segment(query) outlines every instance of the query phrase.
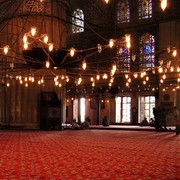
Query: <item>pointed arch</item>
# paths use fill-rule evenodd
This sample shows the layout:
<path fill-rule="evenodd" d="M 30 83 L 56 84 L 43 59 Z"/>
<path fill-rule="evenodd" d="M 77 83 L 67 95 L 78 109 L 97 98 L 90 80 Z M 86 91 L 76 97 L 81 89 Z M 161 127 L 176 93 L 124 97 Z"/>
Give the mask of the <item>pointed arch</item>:
<path fill-rule="evenodd" d="M 138 12 L 139 14 L 139 19 L 145 19 L 152 18 L 152 0 L 139 0 Z"/>
<path fill-rule="evenodd" d="M 125 23 L 130 22 L 130 10 L 129 1 L 127 0 L 119 0 L 117 6 L 117 21 L 118 25 L 120 23 Z"/>

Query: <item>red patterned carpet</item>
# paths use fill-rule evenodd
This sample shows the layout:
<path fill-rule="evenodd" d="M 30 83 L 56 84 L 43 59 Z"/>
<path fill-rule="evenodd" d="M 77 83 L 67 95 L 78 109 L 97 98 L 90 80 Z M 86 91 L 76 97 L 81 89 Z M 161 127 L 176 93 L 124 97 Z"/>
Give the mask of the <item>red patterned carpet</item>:
<path fill-rule="evenodd" d="M 180 136 L 176 136 L 174 132 L 133 131 L 113 130 L 74 130 L 52 131 L 0 130 L 0 179 L 5 180 L 76 180 L 133 180 L 131 179 L 140 180 L 144 179 L 155 180 L 180 180 Z"/>

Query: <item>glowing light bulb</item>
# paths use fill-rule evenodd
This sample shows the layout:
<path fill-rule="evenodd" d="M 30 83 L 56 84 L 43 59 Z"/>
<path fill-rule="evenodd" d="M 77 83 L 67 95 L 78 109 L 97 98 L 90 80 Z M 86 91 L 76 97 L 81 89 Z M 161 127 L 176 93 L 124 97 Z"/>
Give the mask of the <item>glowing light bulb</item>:
<path fill-rule="evenodd" d="M 108 75 L 106 73 L 103 75 L 103 79 L 107 79 L 108 77 Z"/>
<path fill-rule="evenodd" d="M 164 79 L 166 79 L 166 75 L 164 73 L 163 78 Z"/>
<path fill-rule="evenodd" d="M 162 73 L 163 72 L 163 68 L 161 66 L 158 71 L 160 72 L 158 73 Z"/>
<path fill-rule="evenodd" d="M 46 61 L 46 68 L 49 68 L 50 66 L 50 62 L 48 61 L 50 60 Z"/>
<path fill-rule="evenodd" d="M 161 7 L 163 11 L 166 9 L 167 5 L 167 0 L 161 0 Z"/>
<path fill-rule="evenodd" d="M 53 49 L 53 44 L 51 43 L 49 43 L 49 51 L 52 51 Z"/>
<path fill-rule="evenodd" d="M 87 66 L 86 62 L 84 61 L 83 60 L 82 66 L 83 70 L 85 70 Z"/>
<path fill-rule="evenodd" d="M 24 43 L 24 48 L 25 50 L 28 49 L 28 43 Z"/>
<path fill-rule="evenodd" d="M 129 75 L 127 74 L 125 74 L 125 78 L 128 79 L 129 77 Z"/>
<path fill-rule="evenodd" d="M 177 50 L 173 50 L 173 56 L 176 57 L 177 55 Z"/>
<path fill-rule="evenodd" d="M 98 80 L 100 79 L 100 75 L 98 74 L 96 77 L 97 81 Z"/>
<path fill-rule="evenodd" d="M 106 4 L 110 3 L 109 2 L 109 0 L 105 0 Z"/>
<path fill-rule="evenodd" d="M 31 79 L 31 82 L 34 82 L 35 80 L 33 76 Z"/>
<path fill-rule="evenodd" d="M 134 78 L 137 78 L 139 76 L 137 75 L 139 74 L 135 73 L 133 74 Z"/>
<path fill-rule="evenodd" d="M 73 57 L 75 53 L 75 49 L 73 48 L 71 48 L 70 51 L 70 56 Z"/>
<path fill-rule="evenodd" d="M 49 36 L 45 35 L 43 40 L 45 44 L 46 43 L 47 45 L 48 41 L 48 37 Z"/>
<path fill-rule="evenodd" d="M 92 76 L 90 79 L 93 83 L 94 79 Z"/>
<path fill-rule="evenodd" d="M 36 27 L 32 27 L 31 30 L 31 35 L 34 36 L 35 36 L 36 32 Z"/>
<path fill-rule="evenodd" d="M 111 39 L 109 41 L 109 46 L 111 49 L 114 45 L 114 41 L 115 40 Z"/>
<path fill-rule="evenodd" d="M 9 50 L 9 46 L 8 45 L 4 47 L 4 54 L 6 55 L 7 54 Z"/>
<path fill-rule="evenodd" d="M 27 37 L 26 33 L 23 37 L 23 42 L 26 43 L 27 43 Z"/>

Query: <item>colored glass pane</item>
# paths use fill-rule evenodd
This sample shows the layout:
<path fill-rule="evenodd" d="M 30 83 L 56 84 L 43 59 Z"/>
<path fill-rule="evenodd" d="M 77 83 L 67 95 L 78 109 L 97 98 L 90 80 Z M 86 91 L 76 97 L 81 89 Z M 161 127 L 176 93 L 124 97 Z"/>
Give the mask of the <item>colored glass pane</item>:
<path fill-rule="evenodd" d="M 117 5 L 117 22 L 120 23 L 125 23 L 130 21 L 130 13 L 129 2 L 126 0 L 120 0 Z"/>
<path fill-rule="evenodd" d="M 118 41 L 117 46 L 117 58 L 118 56 L 117 66 L 120 71 L 126 72 L 130 70 L 130 50 L 127 48 L 125 43 L 121 41 Z"/>
<path fill-rule="evenodd" d="M 154 67 L 155 63 L 155 39 L 153 35 L 146 33 L 145 35 L 141 36 L 140 41 L 140 56 L 141 66 L 144 67 Z"/>
<path fill-rule="evenodd" d="M 74 11 L 72 19 L 72 25 L 73 23 L 72 28 L 72 32 L 75 33 L 84 32 L 84 15 L 82 10 L 78 9 L 75 11 Z"/>
<path fill-rule="evenodd" d="M 152 0 L 139 0 L 139 9 L 138 7 L 139 13 L 139 19 L 147 19 L 152 17 Z"/>

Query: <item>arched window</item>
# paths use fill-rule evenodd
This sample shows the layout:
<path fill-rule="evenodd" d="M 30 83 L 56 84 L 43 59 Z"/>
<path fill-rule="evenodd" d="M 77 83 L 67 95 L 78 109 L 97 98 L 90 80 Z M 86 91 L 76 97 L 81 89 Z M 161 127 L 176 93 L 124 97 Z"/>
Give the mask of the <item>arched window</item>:
<path fill-rule="evenodd" d="M 118 69 L 123 72 L 127 72 L 130 71 L 130 48 L 129 50 L 126 46 L 126 43 L 125 42 L 120 40 L 120 41 L 117 42 L 117 55 L 118 59 L 117 64 Z"/>
<path fill-rule="evenodd" d="M 143 35 L 140 38 L 140 59 L 141 67 L 154 67 L 155 65 L 155 37 L 151 34 L 147 33 Z"/>
<path fill-rule="evenodd" d="M 152 17 L 152 0 L 139 0 L 139 9 L 138 7 L 139 13 L 139 19 L 147 19 Z"/>
<path fill-rule="evenodd" d="M 127 0 L 119 0 L 118 4 L 117 5 L 117 23 L 125 23 L 130 21 L 130 12 L 129 1 Z"/>
<path fill-rule="evenodd" d="M 76 9 L 78 10 L 74 11 L 72 19 L 72 31 L 73 33 L 77 33 L 84 32 L 84 15 L 82 10 L 80 9 Z"/>

